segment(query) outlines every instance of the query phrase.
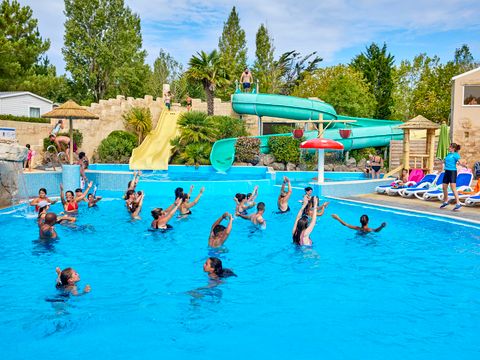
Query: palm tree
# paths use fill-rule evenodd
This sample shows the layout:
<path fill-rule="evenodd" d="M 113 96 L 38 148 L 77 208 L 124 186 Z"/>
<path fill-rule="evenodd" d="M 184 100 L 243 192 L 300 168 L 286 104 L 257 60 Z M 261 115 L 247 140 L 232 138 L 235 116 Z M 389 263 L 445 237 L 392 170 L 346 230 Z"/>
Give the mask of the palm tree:
<path fill-rule="evenodd" d="M 184 151 L 179 155 L 179 160 L 183 163 L 187 165 L 194 165 L 197 167 L 200 165 L 205 165 L 210 164 L 209 158 L 212 146 L 210 143 L 193 143 L 186 146 Z"/>
<path fill-rule="evenodd" d="M 207 100 L 207 109 L 208 115 L 213 115 L 214 111 L 213 100 L 216 87 L 227 82 L 227 77 L 226 73 L 220 64 L 220 56 L 216 49 L 208 54 L 203 51 L 197 53 L 197 55 L 193 55 L 189 61 L 189 68 L 187 73 L 190 78 L 196 80 L 201 81 L 205 91 Z"/>
<path fill-rule="evenodd" d="M 127 113 L 123 114 L 123 118 L 127 129 L 131 129 L 137 134 L 138 138 L 138 144 L 140 145 L 145 137 L 152 129 L 152 120 L 151 113 L 149 108 L 137 107 L 132 107 Z"/>

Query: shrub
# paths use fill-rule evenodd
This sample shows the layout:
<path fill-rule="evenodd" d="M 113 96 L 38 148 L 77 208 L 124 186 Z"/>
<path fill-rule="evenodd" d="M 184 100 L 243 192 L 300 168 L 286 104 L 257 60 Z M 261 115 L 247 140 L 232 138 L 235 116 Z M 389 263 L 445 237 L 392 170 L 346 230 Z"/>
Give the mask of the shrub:
<path fill-rule="evenodd" d="M 6 120 L 22 122 L 39 123 L 50 123 L 50 119 L 44 118 L 35 118 L 31 117 L 17 116 L 9 114 L 3 114 L 1 115 L 0 116 L 0 120 Z"/>
<path fill-rule="evenodd" d="M 294 131 L 294 126 L 290 125 L 273 125 L 272 128 L 272 134 L 279 134 L 292 133 L 293 129 Z"/>
<path fill-rule="evenodd" d="M 118 130 L 110 133 L 107 138 L 103 139 L 99 146 L 97 150 L 99 159 L 100 162 L 111 163 L 128 163 L 128 162 L 133 150 L 137 145 L 138 140 L 136 135 L 122 130 Z"/>
<path fill-rule="evenodd" d="M 270 153 L 274 156 L 277 162 L 299 164 L 300 160 L 300 144 L 302 141 L 302 139 L 296 139 L 292 137 L 284 136 L 275 136 L 268 139 L 268 145 L 270 149 Z"/>
<path fill-rule="evenodd" d="M 214 116 L 209 117 L 217 130 L 217 140 L 228 138 L 233 138 L 244 137 L 248 135 L 244 121 L 240 119 L 235 118 L 228 116 Z"/>
<path fill-rule="evenodd" d="M 255 163 L 258 158 L 260 154 L 260 139 L 256 138 L 245 137 L 241 137 L 237 139 L 235 146 L 236 154 L 236 159 L 240 162 Z"/>
<path fill-rule="evenodd" d="M 78 148 L 80 148 L 83 143 L 83 135 L 78 129 L 74 129 L 73 132 L 73 139 Z M 46 151 L 49 145 L 54 145 L 54 141 L 53 143 L 48 137 L 43 139 L 43 150 Z M 69 137 L 70 136 L 69 132 L 62 132 L 57 135 L 58 136 L 65 136 Z"/>

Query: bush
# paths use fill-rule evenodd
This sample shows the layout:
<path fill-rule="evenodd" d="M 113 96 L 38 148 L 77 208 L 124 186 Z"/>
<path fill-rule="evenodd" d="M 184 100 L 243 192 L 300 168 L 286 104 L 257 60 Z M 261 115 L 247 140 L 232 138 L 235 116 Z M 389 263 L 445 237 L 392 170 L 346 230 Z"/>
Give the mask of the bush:
<path fill-rule="evenodd" d="M 277 162 L 288 163 L 293 163 L 298 165 L 300 161 L 300 144 L 302 141 L 302 139 L 296 139 L 292 137 L 284 136 L 279 137 L 275 136 L 268 139 L 268 145 L 270 149 L 270 153 L 274 156 Z"/>
<path fill-rule="evenodd" d="M 138 140 L 137 136 L 131 133 L 122 130 L 118 130 L 110 133 L 107 138 L 103 139 L 99 146 L 97 150 L 99 159 L 100 162 L 109 163 L 128 163 L 128 162 L 133 150 L 137 145 Z"/>
<path fill-rule="evenodd" d="M 0 120 L 6 120 L 22 122 L 39 123 L 50 123 L 50 119 L 44 118 L 36 118 L 30 117 L 18 116 L 7 114 L 3 114 L 1 115 L 0 116 Z"/>
<path fill-rule="evenodd" d="M 357 162 L 357 163 L 362 159 L 368 159 L 368 156 L 371 155 L 375 155 L 376 153 L 376 149 L 373 147 L 369 147 L 367 148 L 359 149 L 350 151 L 350 157 L 354 157 Z"/>
<path fill-rule="evenodd" d="M 279 134 L 292 133 L 295 127 L 291 125 L 273 125 L 272 128 L 272 134 Z"/>
<path fill-rule="evenodd" d="M 73 139 L 78 148 L 80 148 L 83 143 L 83 135 L 78 129 L 74 129 L 73 132 Z M 54 141 L 53 143 L 48 137 L 43 139 L 43 149 L 45 152 L 50 145 L 54 145 Z M 69 137 L 71 135 L 70 134 L 66 132 L 62 132 L 57 135 L 58 136 L 65 136 Z"/>
<path fill-rule="evenodd" d="M 236 155 L 237 161 L 241 162 L 254 163 L 256 164 L 260 154 L 260 139 L 256 138 L 244 137 L 239 137 L 235 145 Z"/>
<path fill-rule="evenodd" d="M 248 135 L 245 124 L 243 120 L 235 118 L 228 116 L 215 116 L 209 116 L 209 117 L 217 130 L 217 140 L 228 138 L 233 138 L 244 137 Z"/>

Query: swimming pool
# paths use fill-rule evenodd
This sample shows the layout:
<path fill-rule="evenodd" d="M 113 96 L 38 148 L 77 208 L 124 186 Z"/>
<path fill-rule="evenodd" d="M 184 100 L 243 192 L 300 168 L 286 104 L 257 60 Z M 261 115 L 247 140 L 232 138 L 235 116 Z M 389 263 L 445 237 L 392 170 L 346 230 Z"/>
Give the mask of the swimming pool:
<path fill-rule="evenodd" d="M 480 348 L 477 339 L 480 329 L 480 240 L 478 227 L 333 200 L 312 234 L 314 247 L 301 249 L 291 245 L 291 229 L 302 191 L 294 191 L 290 204 L 294 212 L 283 215 L 274 214 L 277 191 L 277 186 L 270 193 L 260 192 L 258 200 L 267 202 L 267 230 L 256 230 L 246 221 L 235 219 L 231 236 L 222 250 L 208 250 L 207 241 L 210 225 L 223 211 L 233 211 L 232 194 L 205 193 L 190 218 L 171 221 L 174 230 L 163 234 L 148 231 L 151 207 L 169 205 L 173 200 L 173 193 L 147 193 L 141 221 L 131 222 L 118 192 L 102 192 L 103 199 L 96 210 L 81 207 L 77 228 L 57 227 L 60 239 L 54 242 L 39 241 L 36 223 L 21 210 L 4 211 L 0 216 L 2 230 L 0 272 L 0 355 L 1 359 L 52 358 L 63 356 L 71 358 L 163 359 L 262 358 L 270 359 L 313 358 L 340 359 L 477 359 Z M 80 288 L 89 283 L 92 293 L 61 303 L 46 302 L 55 296 L 55 266 L 75 268 L 81 276 Z M 216 255 L 239 276 L 216 287 L 204 289 L 208 282 L 202 268 L 205 258 Z M 367 212 L 374 227 L 386 220 L 388 226 L 379 234 L 360 236 L 337 223 L 329 216 L 337 212 L 346 222 L 357 223 L 360 215 Z"/>

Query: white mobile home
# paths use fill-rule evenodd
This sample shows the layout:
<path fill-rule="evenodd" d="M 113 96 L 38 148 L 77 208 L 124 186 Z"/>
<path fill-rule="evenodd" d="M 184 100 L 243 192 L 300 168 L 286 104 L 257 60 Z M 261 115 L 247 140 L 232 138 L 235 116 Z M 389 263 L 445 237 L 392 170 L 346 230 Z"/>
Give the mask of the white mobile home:
<path fill-rule="evenodd" d="M 25 91 L 13 91 L 11 92 L 0 92 L 0 119 L 2 114 L 9 115 L 32 117 L 38 117 L 47 112 L 52 110 L 53 106 L 53 102 L 38 95 Z"/>

